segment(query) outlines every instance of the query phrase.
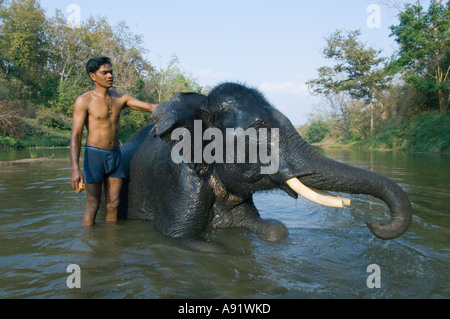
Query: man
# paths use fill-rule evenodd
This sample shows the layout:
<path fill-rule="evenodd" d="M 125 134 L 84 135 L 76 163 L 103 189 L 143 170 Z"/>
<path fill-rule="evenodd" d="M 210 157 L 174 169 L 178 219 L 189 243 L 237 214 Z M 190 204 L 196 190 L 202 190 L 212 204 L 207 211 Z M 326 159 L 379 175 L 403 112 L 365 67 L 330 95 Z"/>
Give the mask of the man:
<path fill-rule="evenodd" d="M 72 187 L 79 192 L 79 185 L 85 185 L 87 194 L 86 205 L 82 226 L 91 226 L 95 224 L 95 220 L 100 204 L 103 184 L 105 192 L 107 216 L 105 222 L 116 223 L 118 219 L 119 198 L 123 180 L 126 176 L 122 165 L 118 133 L 119 131 L 120 113 L 126 107 L 136 110 L 151 112 L 159 105 L 142 102 L 126 94 L 120 93 L 112 90 L 114 79 L 112 64 L 108 57 L 100 57 L 89 60 L 86 66 L 86 70 L 95 87 L 93 90 L 82 95 L 76 100 L 74 108 L 73 126 L 70 149 L 72 165 L 72 174 L 71 179 Z M 88 132 L 87 143 L 84 159 L 84 176 L 79 165 L 83 128 L 86 127 Z"/>

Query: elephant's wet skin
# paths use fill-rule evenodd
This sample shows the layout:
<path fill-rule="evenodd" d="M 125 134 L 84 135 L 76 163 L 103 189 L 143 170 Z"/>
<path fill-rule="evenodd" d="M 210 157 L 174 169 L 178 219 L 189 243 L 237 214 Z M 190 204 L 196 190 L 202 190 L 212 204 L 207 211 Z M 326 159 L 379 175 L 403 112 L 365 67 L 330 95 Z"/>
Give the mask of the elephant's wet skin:
<path fill-rule="evenodd" d="M 208 226 L 215 228 L 229 228 L 242 227 L 254 232 L 266 241 L 275 242 L 283 240 L 289 233 L 285 225 L 280 222 L 272 220 L 262 220 L 253 202 L 251 196 L 245 199 L 241 197 L 229 193 L 214 172 L 210 175 L 205 176 L 215 196 L 215 201 L 211 213 L 212 219 Z"/>
<path fill-rule="evenodd" d="M 157 123 L 138 131 L 132 140 L 122 147 L 122 155 L 128 172 L 122 194 L 121 216 L 136 219 L 150 220 L 161 233 L 172 238 L 180 239 L 186 246 L 203 251 L 223 252 L 225 247 L 201 239 L 201 234 L 207 227 L 220 228 L 242 227 L 256 233 L 264 240 L 272 242 L 283 240 L 289 233 L 286 227 L 279 221 L 262 219 L 253 202 L 253 193 L 280 188 L 296 199 L 297 193 L 316 202 L 335 207 L 349 206 L 349 201 L 311 190 L 310 186 L 322 191 L 346 192 L 353 194 L 369 194 L 385 201 L 391 211 L 391 220 L 384 225 L 370 224 L 369 228 L 378 238 L 389 239 L 397 237 L 406 231 L 411 221 L 411 207 L 407 196 L 399 186 L 384 176 L 337 162 L 323 156 L 303 140 L 289 120 L 277 110 L 256 90 L 235 83 L 226 83 L 216 87 L 208 96 L 194 93 L 183 93 L 160 105 L 153 114 Z M 228 129 L 241 129 L 259 133 L 264 129 L 279 132 L 279 139 L 269 134 L 264 141 L 267 150 L 277 144 L 277 158 L 272 158 L 278 165 L 278 171 L 264 175 L 261 169 L 265 163 L 260 159 L 249 161 L 249 139 L 245 140 L 245 162 L 238 162 L 236 151 L 233 161 L 224 158 L 213 163 L 203 160 L 175 162 L 173 151 L 177 141 L 172 139 L 172 133 L 181 127 L 184 132 L 195 134 L 198 127 L 202 127 L 202 133 L 211 128 L 222 131 L 224 140 Z M 192 140 L 192 154 L 198 149 Z M 203 140 L 203 149 L 208 149 L 207 141 Z M 221 144 L 226 145 L 225 140 Z"/>
<path fill-rule="evenodd" d="M 213 220 L 207 225 L 216 228 L 232 228 L 239 227 L 247 229 L 255 233 L 264 240 L 271 242 L 277 242 L 283 240 L 289 233 L 285 225 L 278 221 L 272 220 L 265 220 L 261 219 L 259 214 L 251 199 L 245 201 L 235 202 L 230 201 L 226 202 L 222 202 L 221 200 L 216 200 L 213 206 L 212 211 Z"/>

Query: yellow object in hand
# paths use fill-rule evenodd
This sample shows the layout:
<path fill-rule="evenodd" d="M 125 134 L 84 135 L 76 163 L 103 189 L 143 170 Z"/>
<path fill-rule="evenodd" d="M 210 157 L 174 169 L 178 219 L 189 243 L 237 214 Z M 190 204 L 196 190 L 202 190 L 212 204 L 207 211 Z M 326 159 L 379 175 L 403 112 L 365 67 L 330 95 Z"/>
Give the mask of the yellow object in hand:
<path fill-rule="evenodd" d="M 80 193 L 84 191 L 85 189 L 85 185 L 84 183 L 80 181 L 80 182 L 78 186 L 77 193 Z"/>

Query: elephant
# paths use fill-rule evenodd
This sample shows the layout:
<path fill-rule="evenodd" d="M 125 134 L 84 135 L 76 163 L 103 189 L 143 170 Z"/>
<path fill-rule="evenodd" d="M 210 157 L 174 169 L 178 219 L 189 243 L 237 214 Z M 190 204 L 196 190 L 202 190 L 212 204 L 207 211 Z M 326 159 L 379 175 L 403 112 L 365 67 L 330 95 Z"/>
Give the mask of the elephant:
<path fill-rule="evenodd" d="M 253 202 L 253 196 L 256 192 L 280 189 L 295 199 L 300 195 L 319 204 L 335 207 L 349 206 L 352 201 L 329 193 L 367 194 L 383 200 L 390 208 L 390 221 L 367 223 L 370 230 L 376 237 L 386 240 L 397 238 L 407 230 L 412 220 L 412 210 L 410 202 L 402 188 L 390 179 L 374 172 L 350 166 L 326 157 L 305 141 L 287 117 L 274 107 L 259 90 L 240 83 L 225 82 L 216 86 L 208 95 L 196 93 L 179 93 L 170 100 L 159 105 L 153 113 L 154 122 L 138 131 L 121 149 L 123 161 L 127 174 L 122 191 L 119 217 L 151 221 L 159 232 L 182 243 L 188 247 L 205 252 L 225 252 L 223 245 L 202 239 L 202 233 L 209 227 L 222 229 L 240 227 L 255 233 L 266 242 L 277 242 L 286 238 L 290 232 L 283 223 L 273 219 L 263 220 Z M 246 148 L 237 152 L 230 152 L 231 156 L 211 147 L 212 135 L 205 139 L 206 133 L 214 128 L 216 145 L 226 145 L 229 129 L 254 129 L 258 138 L 263 132 L 268 133 L 257 141 L 259 147 L 265 146 L 271 149 L 272 162 L 278 162 L 273 171 L 262 173 L 269 163 L 262 156 L 250 162 L 250 138 L 245 139 Z M 208 160 L 203 155 L 192 161 L 185 155 L 206 151 L 207 146 L 215 161 Z M 181 158 L 180 144 L 182 135 L 184 145 L 190 145 Z M 203 135 L 203 139 L 186 137 L 199 132 Z M 238 157 L 245 154 L 245 161 L 239 161 Z"/>

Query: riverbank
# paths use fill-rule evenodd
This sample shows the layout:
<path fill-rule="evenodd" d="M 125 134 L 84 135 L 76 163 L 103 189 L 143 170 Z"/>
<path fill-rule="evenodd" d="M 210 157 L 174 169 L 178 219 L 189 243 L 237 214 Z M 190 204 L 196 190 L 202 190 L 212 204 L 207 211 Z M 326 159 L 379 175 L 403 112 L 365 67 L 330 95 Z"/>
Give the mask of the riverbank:
<path fill-rule="evenodd" d="M 450 153 L 450 115 L 443 115 L 438 112 L 428 112 L 417 116 L 409 121 L 401 123 L 393 121 L 382 124 L 376 127 L 374 134 L 365 139 L 354 139 L 342 140 L 338 137 L 334 136 L 328 136 L 322 141 L 318 143 L 312 143 L 312 145 L 327 148 L 350 149 L 380 150 L 414 152 L 439 153 Z M 58 126 L 42 125 L 37 121 L 28 120 L 26 134 L 20 139 L 16 139 L 9 137 L 0 136 L 0 150 L 22 150 L 40 148 L 55 148 L 68 147 L 70 144 L 70 138 L 71 132 L 68 123 L 64 127 Z M 133 134 L 133 132 L 129 132 L 121 131 L 120 136 L 121 143 L 125 143 Z"/>
<path fill-rule="evenodd" d="M 16 150 L 34 148 L 50 148 L 67 147 L 70 145 L 71 129 L 71 123 L 69 119 L 66 119 L 61 116 L 56 118 L 56 116 L 50 117 L 47 113 L 47 117 L 25 118 L 19 123 L 21 128 L 22 134 L 20 134 L 20 138 L 14 138 L 10 136 L 0 136 L 0 150 Z"/>
<path fill-rule="evenodd" d="M 60 122 L 55 122 L 56 116 L 43 121 L 42 118 L 34 119 L 26 118 L 23 122 L 23 135 L 19 138 L 15 138 L 8 136 L 4 136 L 0 135 L 0 151 L 5 150 L 20 150 L 42 148 L 47 148 L 51 149 L 56 148 L 66 148 L 70 146 L 71 132 L 71 119 L 60 116 Z M 120 141 L 124 143 L 130 139 L 135 132 L 133 132 L 122 130 L 119 136 Z M 83 142 L 86 138 L 86 131 L 84 132 Z"/>
<path fill-rule="evenodd" d="M 377 127 L 373 135 L 365 139 L 351 139 L 342 141 L 333 136 L 329 136 L 322 141 L 312 145 L 328 148 L 351 149 L 379 150 L 413 152 L 438 153 L 450 153 L 450 115 L 443 115 L 438 112 L 428 112 L 417 116 L 409 121 L 402 123 L 397 123 L 394 121 L 382 124 Z"/>
<path fill-rule="evenodd" d="M 49 162 L 64 161 L 70 161 L 70 158 L 57 158 L 54 156 L 49 156 L 51 157 L 32 158 L 28 158 L 16 160 L 8 161 L 0 161 L 0 166 L 3 165 L 13 165 L 22 164 L 41 163 Z"/>

